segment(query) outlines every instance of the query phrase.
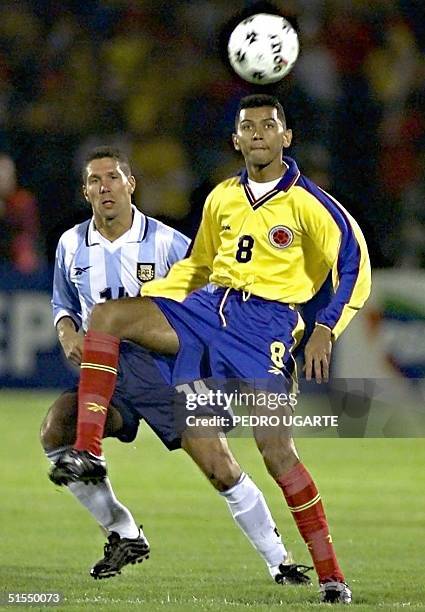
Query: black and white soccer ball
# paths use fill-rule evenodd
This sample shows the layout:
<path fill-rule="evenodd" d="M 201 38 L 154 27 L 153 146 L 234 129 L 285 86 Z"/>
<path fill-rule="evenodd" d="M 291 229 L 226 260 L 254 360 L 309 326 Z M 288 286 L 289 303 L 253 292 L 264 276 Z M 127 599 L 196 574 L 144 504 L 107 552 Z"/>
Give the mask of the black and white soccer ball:
<path fill-rule="evenodd" d="M 266 13 L 259 13 L 245 19 L 237 25 L 230 36 L 228 44 L 228 54 L 231 66 L 240 77 L 249 82 L 264 85 L 276 82 L 286 76 L 295 64 L 299 51 L 299 41 L 296 31 L 286 19 L 280 16 Z"/>

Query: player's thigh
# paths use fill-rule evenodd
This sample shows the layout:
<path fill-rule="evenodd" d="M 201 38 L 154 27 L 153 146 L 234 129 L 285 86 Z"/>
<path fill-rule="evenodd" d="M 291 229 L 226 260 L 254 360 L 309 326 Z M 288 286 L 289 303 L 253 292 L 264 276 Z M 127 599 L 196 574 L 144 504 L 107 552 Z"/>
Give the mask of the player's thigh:
<path fill-rule="evenodd" d="M 105 332 L 123 339 L 131 340 L 150 350 L 166 354 L 174 355 L 178 352 L 179 346 L 178 337 L 159 307 L 149 298 L 137 296 L 137 297 L 122 298 L 118 300 L 110 300 L 104 303 L 96 305 L 92 313 L 90 323 L 90 329 Z"/>
<path fill-rule="evenodd" d="M 47 450 L 74 444 L 76 437 L 76 433 L 78 410 L 78 399 L 77 392 L 69 391 L 60 395 L 50 407 L 42 423 L 40 433 L 40 437 L 43 447 Z M 120 413 L 112 406 L 110 406 L 105 426 L 104 437 L 112 436 L 122 428 L 123 422 Z"/>
<path fill-rule="evenodd" d="M 194 461 L 216 489 L 223 491 L 232 487 L 237 481 L 241 474 L 241 469 L 233 455 L 228 445 L 227 440 L 222 432 L 216 428 L 191 427 L 185 430 L 182 435 L 181 446 L 185 451 Z"/>

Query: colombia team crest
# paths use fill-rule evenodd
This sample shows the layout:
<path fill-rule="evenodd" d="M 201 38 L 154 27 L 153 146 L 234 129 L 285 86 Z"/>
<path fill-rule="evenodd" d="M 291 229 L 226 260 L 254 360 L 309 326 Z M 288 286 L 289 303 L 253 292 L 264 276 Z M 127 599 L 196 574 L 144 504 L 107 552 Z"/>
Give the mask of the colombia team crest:
<path fill-rule="evenodd" d="M 153 280 L 155 276 L 155 263 L 145 263 L 137 262 L 137 279 L 142 282 L 145 282 Z"/>
<path fill-rule="evenodd" d="M 285 226 L 280 225 L 272 228 L 269 232 L 268 237 L 271 244 L 275 247 L 279 249 L 287 248 L 293 241 L 293 232 L 289 228 Z"/>

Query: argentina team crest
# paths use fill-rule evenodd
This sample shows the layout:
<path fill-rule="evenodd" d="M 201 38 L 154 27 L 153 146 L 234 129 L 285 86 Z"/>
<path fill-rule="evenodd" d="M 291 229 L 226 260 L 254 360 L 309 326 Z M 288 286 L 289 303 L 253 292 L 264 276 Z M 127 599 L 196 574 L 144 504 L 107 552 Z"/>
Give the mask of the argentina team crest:
<path fill-rule="evenodd" d="M 282 249 L 286 248 L 292 244 L 293 240 L 293 232 L 288 227 L 281 225 L 272 228 L 269 232 L 268 237 L 271 244 L 278 249 Z"/>
<path fill-rule="evenodd" d="M 153 280 L 155 276 L 155 263 L 145 263 L 137 262 L 137 279 L 141 282 L 145 282 Z"/>

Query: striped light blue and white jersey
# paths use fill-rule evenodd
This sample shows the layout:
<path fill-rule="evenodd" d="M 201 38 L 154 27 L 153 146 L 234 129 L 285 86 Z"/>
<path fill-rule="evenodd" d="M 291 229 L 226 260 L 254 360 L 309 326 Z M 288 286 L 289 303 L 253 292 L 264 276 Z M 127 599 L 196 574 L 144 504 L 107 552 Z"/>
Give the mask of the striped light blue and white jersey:
<path fill-rule="evenodd" d="M 189 239 L 179 232 L 159 221 L 145 215 L 133 206 L 133 220 L 131 228 L 119 238 L 112 242 L 103 237 L 96 229 L 93 218 L 75 226 L 64 233 L 59 240 L 56 253 L 52 300 L 54 321 L 55 325 L 64 316 L 72 317 L 78 328 L 87 329 L 89 316 L 95 304 L 120 297 L 138 295 L 143 283 L 166 275 L 173 264 L 184 257 L 188 249 Z"/>

